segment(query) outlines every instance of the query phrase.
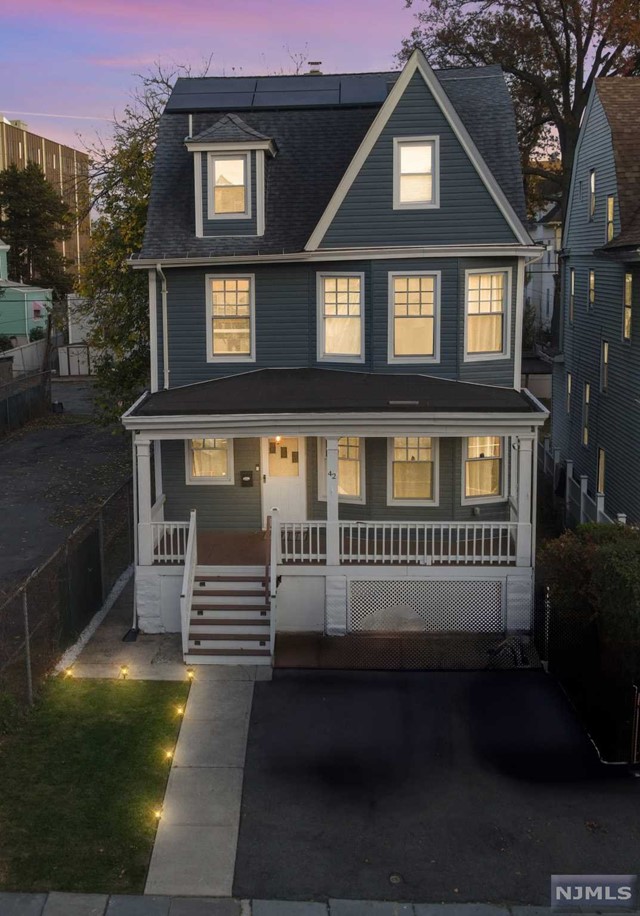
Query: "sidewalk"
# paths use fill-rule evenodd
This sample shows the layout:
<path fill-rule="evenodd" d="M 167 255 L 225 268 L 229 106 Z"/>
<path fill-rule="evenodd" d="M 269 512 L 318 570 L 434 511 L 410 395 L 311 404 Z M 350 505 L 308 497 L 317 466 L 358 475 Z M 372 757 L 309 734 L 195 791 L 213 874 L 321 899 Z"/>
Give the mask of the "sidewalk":
<path fill-rule="evenodd" d="M 79 894 L 0 894 L 0 916 L 547 916 L 554 912 L 550 908 L 521 906 L 503 907 L 484 904 L 422 904 L 332 899 L 327 902 L 276 901 L 196 898 L 192 897 L 146 896 L 115 896 Z M 618 911 L 630 916 L 638 916 L 638 911 Z"/>

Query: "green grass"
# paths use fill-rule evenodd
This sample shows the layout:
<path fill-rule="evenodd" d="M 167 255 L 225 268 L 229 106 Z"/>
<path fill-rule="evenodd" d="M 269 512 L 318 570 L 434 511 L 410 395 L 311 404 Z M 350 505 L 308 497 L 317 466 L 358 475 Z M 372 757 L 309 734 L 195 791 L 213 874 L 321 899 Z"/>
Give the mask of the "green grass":
<path fill-rule="evenodd" d="M 162 801 L 169 770 L 164 751 L 175 746 L 180 723 L 175 706 L 186 702 L 189 684 L 172 682 L 79 680 L 57 678 L 48 682 L 35 708 L 0 744 L 0 890 L 40 891 L 48 890 L 114 893 L 142 893 L 156 829 L 154 810 Z"/>

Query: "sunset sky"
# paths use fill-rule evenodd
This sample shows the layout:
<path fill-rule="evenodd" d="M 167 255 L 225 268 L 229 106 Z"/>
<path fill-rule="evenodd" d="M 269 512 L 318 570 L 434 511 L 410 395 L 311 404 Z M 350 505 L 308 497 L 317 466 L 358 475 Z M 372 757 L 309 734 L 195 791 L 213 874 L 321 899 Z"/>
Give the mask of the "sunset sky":
<path fill-rule="evenodd" d="M 321 60 L 323 72 L 343 72 L 392 68 L 402 38 L 409 34 L 413 21 L 412 13 L 401 0 L 176 0 L 0 0 L 0 112 L 10 119 L 21 118 L 37 133 L 82 148 L 78 132 L 89 141 L 97 130 L 108 137 L 110 117 L 123 109 L 136 72 L 142 72 L 156 61 L 188 63 L 196 70 L 212 54 L 211 75 L 272 73 L 292 69 L 288 52 L 307 52 L 310 60 Z"/>

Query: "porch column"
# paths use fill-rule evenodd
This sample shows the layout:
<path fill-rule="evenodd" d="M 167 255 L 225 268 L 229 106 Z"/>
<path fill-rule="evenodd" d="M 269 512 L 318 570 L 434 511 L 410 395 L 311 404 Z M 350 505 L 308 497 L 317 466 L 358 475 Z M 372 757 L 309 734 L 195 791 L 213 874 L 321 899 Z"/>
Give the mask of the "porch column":
<path fill-rule="evenodd" d="M 326 493 L 327 497 L 326 562 L 328 566 L 339 565 L 339 528 L 338 505 L 338 437 L 326 439 L 327 449 L 327 457 L 326 466 L 327 470 Z"/>
<path fill-rule="evenodd" d="M 152 503 L 151 492 L 151 444 L 148 440 L 136 441 L 136 460 L 138 507 L 138 556 L 140 565 L 152 565 L 153 559 L 153 548 L 150 524 Z"/>
<path fill-rule="evenodd" d="M 530 566 L 532 561 L 532 479 L 533 437 L 518 437 L 518 480 L 517 503 L 517 541 L 516 566 Z"/>

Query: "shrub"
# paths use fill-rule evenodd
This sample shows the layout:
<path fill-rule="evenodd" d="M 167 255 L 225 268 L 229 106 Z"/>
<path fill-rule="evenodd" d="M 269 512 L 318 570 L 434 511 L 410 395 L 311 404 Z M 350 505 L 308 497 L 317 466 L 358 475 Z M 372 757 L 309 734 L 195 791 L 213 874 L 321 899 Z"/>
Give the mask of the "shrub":
<path fill-rule="evenodd" d="M 29 334 L 29 341 L 33 342 L 45 339 L 45 332 L 43 328 L 38 326 L 34 326 L 31 330 Z"/>
<path fill-rule="evenodd" d="M 13 348 L 14 345 L 9 336 L 4 334 L 0 334 L 0 352 L 4 352 Z"/>

